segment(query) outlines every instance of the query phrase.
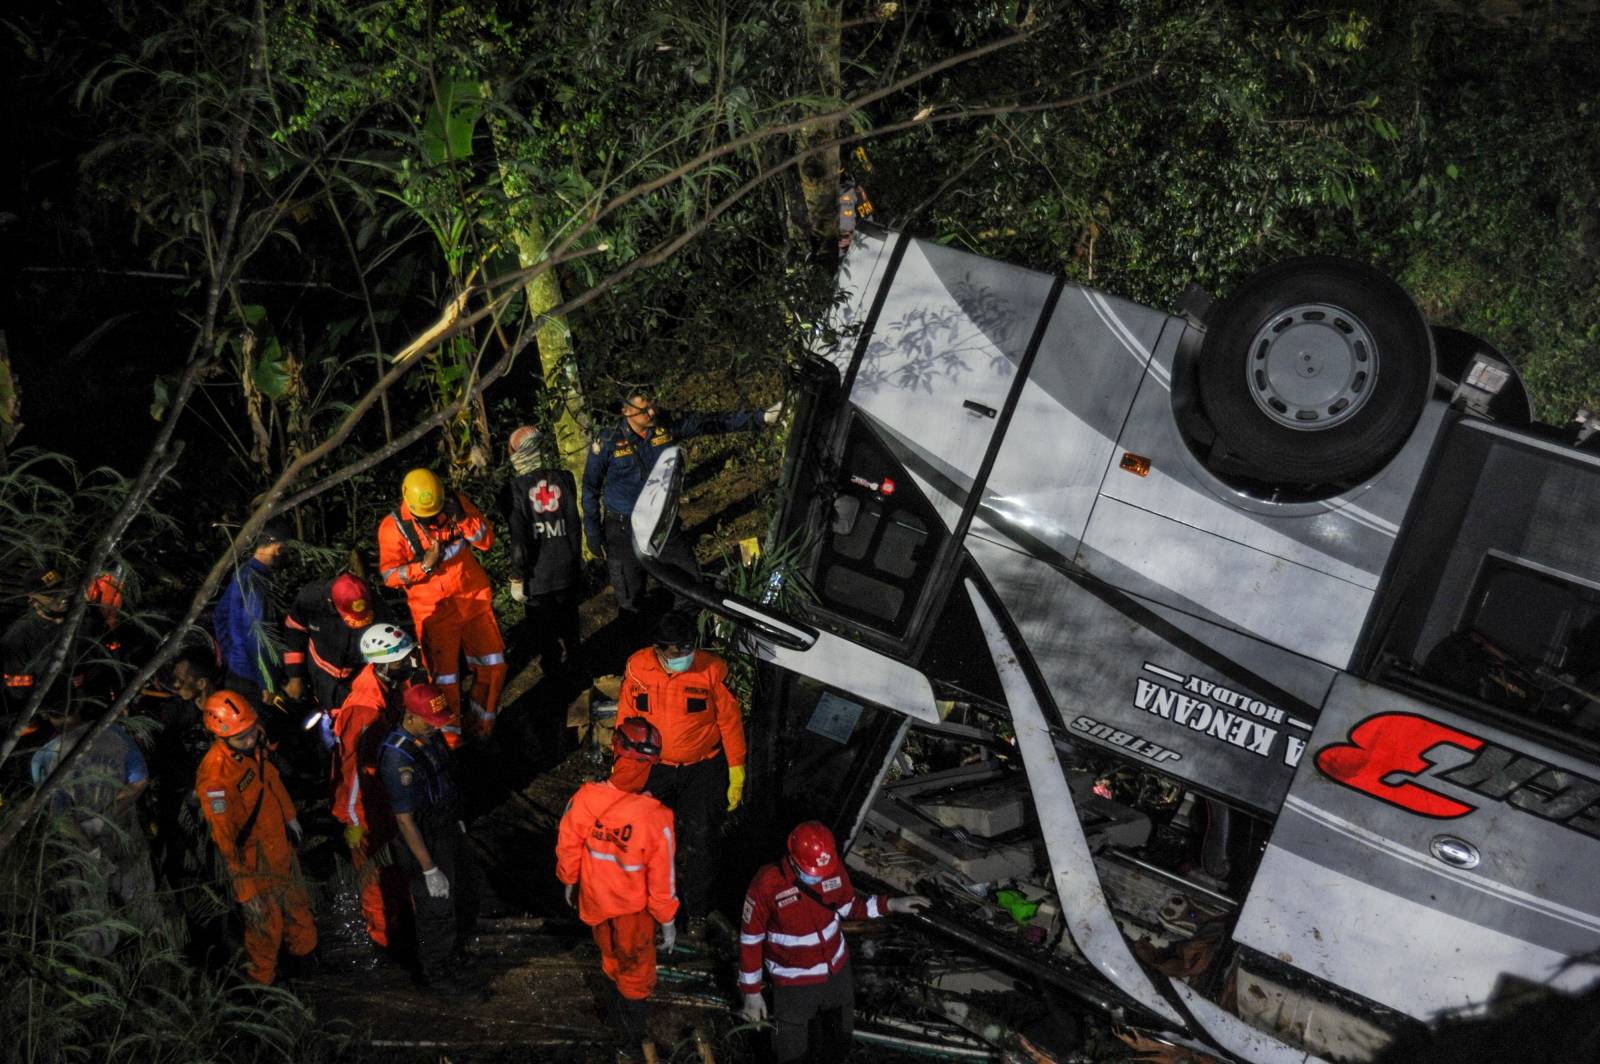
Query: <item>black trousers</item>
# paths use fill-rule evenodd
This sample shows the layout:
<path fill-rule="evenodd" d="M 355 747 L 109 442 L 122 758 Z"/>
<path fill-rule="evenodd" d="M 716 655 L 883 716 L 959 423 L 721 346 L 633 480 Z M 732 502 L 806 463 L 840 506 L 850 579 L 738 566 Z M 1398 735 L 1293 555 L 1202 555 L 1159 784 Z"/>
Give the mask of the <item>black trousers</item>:
<path fill-rule="evenodd" d="M 617 600 L 619 611 L 636 615 L 642 607 L 647 575 L 634 550 L 628 515 L 606 513 L 603 526 L 608 572 Z M 660 556 L 661 561 L 681 571 L 692 579 L 698 580 L 700 571 L 691 546 L 680 527 L 675 527 Z M 674 609 L 682 610 L 689 607 L 687 600 L 675 596 Z"/>
<path fill-rule="evenodd" d="M 614 984 L 608 982 L 606 988 L 606 1007 L 616 1035 L 619 1048 L 633 1054 L 648 1037 L 648 1027 L 649 1007 L 648 1000 L 634 1000 L 623 997 Z"/>
<path fill-rule="evenodd" d="M 773 1059 L 781 1064 L 805 1059 L 821 1064 L 842 1061 L 848 1056 L 853 1030 L 854 987 L 850 964 L 847 959 L 844 966 L 826 982 L 814 985 L 794 986 L 773 986 Z"/>
<path fill-rule="evenodd" d="M 527 595 L 523 618 L 514 638 L 531 649 L 534 656 L 540 657 L 543 671 L 547 675 L 562 668 L 564 658 L 570 667 L 579 652 L 579 629 L 578 588 L 574 586 L 556 591 Z"/>
<path fill-rule="evenodd" d="M 449 882 L 450 894 L 445 898 L 434 898 L 429 894 L 422 868 L 402 838 L 397 837 L 391 845 L 407 875 L 415 914 L 416 958 L 421 974 L 429 977 L 439 975 L 452 953 L 463 947 L 477 919 L 477 884 L 476 867 L 469 843 L 454 813 L 430 813 L 419 816 L 418 825 L 430 856 Z"/>
<path fill-rule="evenodd" d="M 674 812 L 677 841 L 675 868 L 682 914 L 687 918 L 703 917 L 709 912 L 711 890 L 717 875 L 720 831 L 725 817 L 728 768 L 725 756 L 720 752 L 711 759 L 684 766 L 654 765 L 645 784 L 649 792 Z"/>

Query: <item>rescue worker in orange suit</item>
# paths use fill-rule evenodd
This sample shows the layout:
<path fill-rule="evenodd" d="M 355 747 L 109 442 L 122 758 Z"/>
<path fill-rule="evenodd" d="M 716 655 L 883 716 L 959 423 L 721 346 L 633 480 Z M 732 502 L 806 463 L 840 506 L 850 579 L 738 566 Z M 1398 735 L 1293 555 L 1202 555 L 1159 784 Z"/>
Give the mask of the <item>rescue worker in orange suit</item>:
<path fill-rule="evenodd" d="M 474 922 L 474 868 L 465 830 L 457 815 L 458 785 L 454 773 L 453 756 L 440 731 L 451 718 L 446 696 L 438 685 L 424 682 L 405 689 L 401 722 L 384 738 L 378 770 L 398 829 L 399 842 L 391 847 L 408 877 L 416 928 L 417 981 L 420 985 L 464 989 L 459 976 L 470 963 L 464 941 Z"/>
<path fill-rule="evenodd" d="M 350 851 L 369 940 L 378 951 L 387 952 L 405 940 L 390 930 L 410 907 L 409 887 L 400 865 L 381 856 L 398 831 L 385 788 L 378 775 L 384 741 L 403 718 L 403 692 L 416 681 L 425 681 L 415 641 L 406 632 L 391 624 L 374 624 L 363 633 L 359 649 L 367 664 L 355 678 L 350 692 L 332 718 L 337 745 L 333 768 L 333 814 L 344 826 L 343 834 Z"/>
<path fill-rule="evenodd" d="M 297 702 L 308 694 L 316 707 L 331 715 L 345 700 L 356 676 L 365 666 L 360 644 L 363 633 L 377 621 L 372 593 L 365 581 L 347 572 L 336 577 L 309 582 L 299 590 L 284 622 L 285 644 L 284 663 L 286 678 L 284 694 Z"/>
<path fill-rule="evenodd" d="M 609 780 L 584 783 L 569 803 L 560 821 L 556 849 L 558 879 L 566 885 L 565 896 L 591 930 L 601 953 L 603 970 L 612 985 L 607 1004 L 618 1036 L 618 1060 L 631 1060 L 636 1051 L 653 1061 L 655 1048 L 647 1033 L 648 1000 L 657 982 L 655 928 L 661 926 L 664 951 L 675 945 L 675 917 L 679 904 L 674 892 L 674 818 L 671 811 L 643 790 L 661 754 L 661 733 L 644 718 L 631 717 L 619 723 L 613 734 L 614 765 Z"/>
<path fill-rule="evenodd" d="M 291 959 L 309 958 L 317 946 L 317 933 L 295 852 L 303 835 L 296 811 L 275 766 L 266 755 L 264 735 L 254 708 L 243 696 L 225 689 L 209 696 L 204 707 L 205 724 L 216 740 L 201 762 L 195 782 L 200 809 L 231 880 L 234 896 L 244 909 L 246 977 L 259 984 L 271 984 L 275 978 L 280 947 L 286 947 Z"/>
<path fill-rule="evenodd" d="M 727 664 L 716 654 L 696 648 L 697 635 L 693 621 L 681 613 L 669 613 L 658 622 L 654 645 L 635 652 L 627 661 L 618 701 L 619 713 L 644 717 L 661 731 L 662 758 L 651 770 L 647 789 L 674 812 L 679 834 L 678 874 L 687 938 L 698 941 L 702 936 L 718 862 L 716 842 L 726 813 L 741 805 L 745 783 L 746 744 L 740 704 L 726 684 Z"/>
<path fill-rule="evenodd" d="M 757 871 L 749 887 L 742 910 L 739 987 L 744 1000 L 744 1016 L 753 1023 L 767 1018 L 769 1010 L 762 995 L 763 973 L 773 981 L 773 1059 L 781 1064 L 807 1057 L 820 1061 L 838 1061 L 848 1056 L 853 1026 L 853 981 L 841 921 L 921 911 L 931 903 L 921 896 L 886 898 L 860 893 L 852 884 L 831 831 L 818 821 L 808 821 L 797 826 L 788 837 L 786 857 Z"/>
<path fill-rule="evenodd" d="M 445 691 L 452 718 L 444 728 L 446 742 L 455 747 L 461 740 L 463 720 L 460 686 L 462 657 L 475 675 L 469 710 L 465 717 L 466 735 L 490 735 L 507 671 L 504 642 L 492 608 L 492 591 L 488 575 L 470 551 L 488 551 L 494 543 L 493 529 L 482 513 L 459 493 L 446 490 L 432 471 L 418 468 L 405 475 L 402 488 L 403 504 L 383 519 L 378 530 L 380 566 L 385 584 L 405 590 L 423 657 L 434 682 Z"/>

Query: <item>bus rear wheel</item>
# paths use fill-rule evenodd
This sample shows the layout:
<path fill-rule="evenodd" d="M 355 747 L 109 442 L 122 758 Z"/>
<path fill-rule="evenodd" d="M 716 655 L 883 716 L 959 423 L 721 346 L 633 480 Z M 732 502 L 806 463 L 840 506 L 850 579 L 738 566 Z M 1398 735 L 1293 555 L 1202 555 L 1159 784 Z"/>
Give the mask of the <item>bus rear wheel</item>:
<path fill-rule="evenodd" d="M 1433 385 L 1435 354 L 1429 325 L 1404 290 L 1376 269 L 1332 256 L 1284 260 L 1250 277 L 1211 318 L 1201 352 L 1198 383 L 1204 415 L 1229 455 L 1261 480 L 1288 485 L 1347 482 L 1375 471 L 1399 450 L 1415 426 Z"/>

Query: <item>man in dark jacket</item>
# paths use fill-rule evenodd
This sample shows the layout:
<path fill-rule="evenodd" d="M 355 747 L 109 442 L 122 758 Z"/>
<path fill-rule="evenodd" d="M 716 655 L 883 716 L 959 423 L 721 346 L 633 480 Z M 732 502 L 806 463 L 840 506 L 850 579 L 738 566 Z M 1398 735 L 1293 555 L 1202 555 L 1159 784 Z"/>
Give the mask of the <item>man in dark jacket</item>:
<path fill-rule="evenodd" d="M 269 521 L 261 531 L 251 557 L 243 560 L 219 599 L 213 614 L 212 625 L 228 675 L 227 687 L 258 703 L 263 692 L 276 692 L 282 675 L 281 650 L 277 643 L 277 626 L 281 613 L 270 572 L 287 551 L 289 535 L 287 527 L 278 521 Z"/>
<path fill-rule="evenodd" d="M 518 629 L 519 636 L 531 642 L 547 676 L 572 664 L 580 645 L 578 604 L 581 557 L 581 527 L 578 510 L 576 483 L 571 473 L 549 458 L 541 432 L 533 426 L 521 426 L 511 433 L 509 445 L 513 476 L 507 487 L 507 505 L 511 542 L 511 595 L 525 604 L 524 619 Z"/>
<path fill-rule="evenodd" d="M 342 705 L 358 672 L 365 666 L 359 643 L 365 630 L 377 620 L 374 597 L 365 581 L 345 572 L 336 577 L 309 582 L 300 589 L 285 619 L 285 649 L 283 661 L 286 678 L 284 693 L 295 701 L 306 696 L 308 674 L 310 695 L 317 708 L 329 713 Z"/>
<path fill-rule="evenodd" d="M 8 626 L 0 640 L 0 669 L 3 673 L 4 693 L 4 723 L 8 727 L 26 706 L 47 671 L 53 649 L 70 606 L 73 582 L 54 567 L 40 567 L 29 573 L 25 581 L 28 608 Z M 99 632 L 98 613 L 91 610 L 84 617 L 74 649 L 40 705 L 43 713 L 62 712 L 82 698 L 94 658 L 105 656 L 91 644 Z"/>
<path fill-rule="evenodd" d="M 672 418 L 659 411 L 650 395 L 636 390 L 622 403 L 620 421 L 600 432 L 591 445 L 584 472 L 582 503 L 585 531 L 591 553 L 607 558 L 608 571 L 620 613 L 635 637 L 640 636 L 638 617 L 646 584 L 644 570 L 633 549 L 629 522 L 636 502 L 662 448 L 694 436 L 745 431 L 757 432 L 777 421 L 781 403 L 764 410 L 685 414 Z M 697 579 L 699 571 L 691 545 L 680 534 L 668 540 L 660 560 Z"/>

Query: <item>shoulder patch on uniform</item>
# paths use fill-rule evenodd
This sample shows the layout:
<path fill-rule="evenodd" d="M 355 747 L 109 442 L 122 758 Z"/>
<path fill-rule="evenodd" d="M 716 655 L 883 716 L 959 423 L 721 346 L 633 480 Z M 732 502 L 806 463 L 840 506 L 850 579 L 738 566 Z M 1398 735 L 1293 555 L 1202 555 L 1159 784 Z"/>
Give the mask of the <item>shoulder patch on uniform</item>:
<path fill-rule="evenodd" d="M 753 919 L 754 901 L 751 897 L 746 897 L 743 904 L 742 917 L 742 922 L 747 924 Z"/>
<path fill-rule="evenodd" d="M 400 783 L 404 786 L 411 786 L 414 779 L 414 770 L 410 768 L 401 768 L 398 774 Z"/>
<path fill-rule="evenodd" d="M 222 798 L 212 798 L 210 805 L 211 812 L 218 814 L 225 812 L 226 808 L 226 801 Z"/>
<path fill-rule="evenodd" d="M 780 900 L 788 898 L 798 897 L 799 891 L 797 887 L 790 887 L 775 894 L 775 900 Z"/>
<path fill-rule="evenodd" d="M 820 885 L 823 892 L 833 891 L 839 889 L 842 885 L 842 877 L 836 876 L 822 881 Z"/>

